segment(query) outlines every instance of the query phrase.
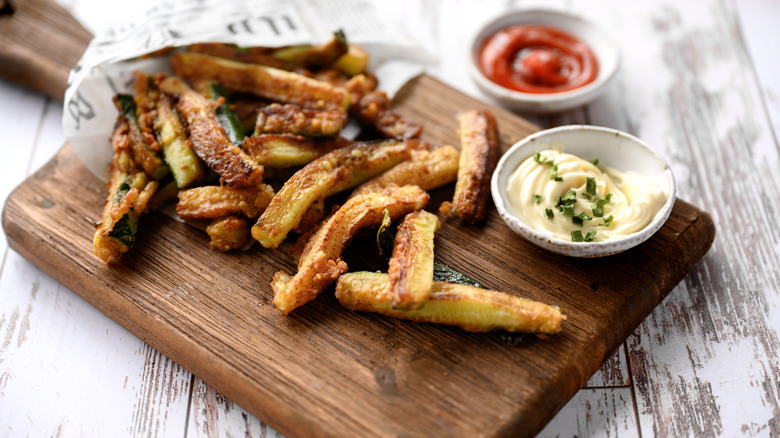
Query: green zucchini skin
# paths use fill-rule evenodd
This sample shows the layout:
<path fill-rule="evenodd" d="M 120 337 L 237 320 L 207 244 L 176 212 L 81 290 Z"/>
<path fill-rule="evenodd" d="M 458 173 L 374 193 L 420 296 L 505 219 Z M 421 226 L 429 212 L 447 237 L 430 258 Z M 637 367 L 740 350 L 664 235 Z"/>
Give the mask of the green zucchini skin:
<path fill-rule="evenodd" d="M 205 94 L 212 102 L 216 102 L 221 98 L 223 98 L 216 110 L 216 118 L 225 130 L 231 142 L 237 146 L 241 146 L 244 140 L 245 136 L 241 122 L 236 112 L 232 109 L 228 100 L 228 94 L 222 85 L 215 81 L 209 79 L 205 86 Z"/>
<path fill-rule="evenodd" d="M 156 180 L 160 180 L 169 173 L 169 168 L 160 155 L 145 142 L 139 126 L 137 114 L 137 108 L 133 96 L 128 94 L 117 94 L 114 99 L 115 104 L 121 115 L 128 123 L 129 129 L 128 136 L 130 141 L 133 160 L 140 165 L 147 174 L 152 178 Z"/>

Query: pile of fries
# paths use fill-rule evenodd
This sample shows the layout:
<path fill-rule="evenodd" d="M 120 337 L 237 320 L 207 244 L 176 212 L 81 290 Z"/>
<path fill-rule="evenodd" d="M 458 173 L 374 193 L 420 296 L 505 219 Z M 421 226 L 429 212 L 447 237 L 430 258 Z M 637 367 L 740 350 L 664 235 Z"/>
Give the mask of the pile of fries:
<path fill-rule="evenodd" d="M 564 317 L 558 308 L 473 286 L 433 280 L 433 239 L 440 222 L 437 216 L 424 210 L 430 198 L 427 191 L 456 181 L 454 200 L 439 209 L 471 224 L 485 220 L 490 179 L 498 154 L 497 127 L 488 111 L 468 111 L 459 116 L 461 152 L 448 145 L 434 149 L 419 140 L 423 127 L 391 110 L 388 96 L 377 88 L 377 79 L 366 71 L 368 54 L 338 33 L 327 43 L 277 48 L 242 48 L 225 44 L 197 44 L 172 54 L 172 76 L 136 74 L 134 94 L 114 96 L 119 115 L 111 139 L 114 155 L 104 212 L 93 239 L 93 252 L 108 264 L 116 263 L 133 245 L 141 214 L 169 201 L 176 201 L 176 213 L 187 222 L 204 225 L 213 247 L 222 252 L 245 247 L 252 238 L 268 249 L 277 248 L 291 232 L 300 235 L 296 249 L 299 262 L 296 273 L 277 272 L 271 283 L 276 307 L 286 314 L 310 301 L 335 281 L 337 298 L 347 308 L 376 312 L 396 317 L 455 325 L 475 332 L 495 329 L 556 334 Z M 378 227 L 390 221 L 399 222 L 388 273 L 348 273 L 340 253 L 359 231 Z M 368 142 L 350 140 L 340 135 L 351 118 L 380 138 Z M 342 206 L 326 207 L 326 198 L 354 188 Z"/>

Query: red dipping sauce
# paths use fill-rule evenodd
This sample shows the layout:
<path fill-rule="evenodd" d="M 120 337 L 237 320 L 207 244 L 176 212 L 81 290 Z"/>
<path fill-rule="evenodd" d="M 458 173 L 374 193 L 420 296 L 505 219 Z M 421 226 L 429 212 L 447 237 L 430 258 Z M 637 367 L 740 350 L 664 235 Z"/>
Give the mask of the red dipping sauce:
<path fill-rule="evenodd" d="M 585 44 L 569 34 L 557 29 L 538 25 L 515 25 L 500 30 L 488 38 L 480 49 L 478 56 L 478 65 L 483 74 L 492 81 L 506 88 L 527 93 L 555 93 L 576 89 L 594 81 L 598 72 L 598 63 L 591 49 Z"/>

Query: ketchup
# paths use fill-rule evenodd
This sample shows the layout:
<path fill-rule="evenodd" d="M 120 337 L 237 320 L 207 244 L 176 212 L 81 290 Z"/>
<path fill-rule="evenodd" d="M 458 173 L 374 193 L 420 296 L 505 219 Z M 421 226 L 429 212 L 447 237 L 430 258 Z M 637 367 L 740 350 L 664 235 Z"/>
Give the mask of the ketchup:
<path fill-rule="evenodd" d="M 552 93 L 572 90 L 583 86 L 595 80 L 598 70 L 596 58 L 588 46 L 569 34 L 557 29 L 538 25 L 515 25 L 503 29 L 490 36 L 479 51 L 478 62 L 480 69 L 488 79 L 506 88 L 527 93 Z"/>

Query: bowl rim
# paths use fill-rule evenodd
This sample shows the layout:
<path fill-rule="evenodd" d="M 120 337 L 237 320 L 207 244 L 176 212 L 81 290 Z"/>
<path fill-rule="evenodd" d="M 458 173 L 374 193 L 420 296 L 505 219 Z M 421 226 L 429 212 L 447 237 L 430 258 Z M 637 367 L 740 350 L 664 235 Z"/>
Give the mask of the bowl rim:
<path fill-rule="evenodd" d="M 541 7 L 530 7 L 528 8 L 514 8 L 485 21 L 471 34 L 468 50 L 468 70 L 473 80 L 486 92 L 502 99 L 533 104 L 550 104 L 564 100 L 589 100 L 596 97 L 611 80 L 615 77 L 620 65 L 620 55 L 618 47 L 611 35 L 587 18 L 558 9 Z M 581 87 L 570 90 L 550 93 L 530 93 L 522 92 L 503 87 L 489 79 L 483 74 L 476 59 L 476 54 L 486 38 L 499 29 L 512 24 L 508 23 L 502 26 L 497 25 L 503 21 L 510 21 L 515 17 L 521 17 L 530 14 L 543 14 L 568 20 L 572 20 L 580 23 L 598 35 L 608 46 L 608 50 L 598 52 L 589 44 L 599 63 L 599 73 L 594 81 Z M 581 40 L 585 39 L 581 35 L 577 35 L 570 29 L 561 29 L 573 35 Z M 605 55 L 611 62 L 607 63 L 608 69 L 603 70 Z M 541 23 L 554 27 L 560 27 L 553 24 Z"/>
<path fill-rule="evenodd" d="M 627 250 L 647 240 L 661 228 L 670 215 L 676 200 L 677 183 L 671 168 L 665 159 L 647 143 L 633 135 L 616 129 L 593 125 L 575 124 L 577 125 L 566 125 L 535 132 L 520 140 L 510 147 L 501 157 L 491 178 L 491 191 L 494 203 L 501 217 L 510 228 L 532 243 L 551 251 L 565 255 L 579 257 L 594 257 L 610 255 Z M 513 213 L 509 206 L 508 195 L 505 186 L 498 185 L 504 174 L 508 176 L 516 169 L 508 167 L 507 162 L 526 147 L 546 138 L 567 131 L 575 131 L 592 132 L 596 134 L 622 137 L 642 148 L 663 166 L 662 175 L 668 179 L 669 191 L 662 207 L 649 224 L 641 230 L 617 239 L 597 242 L 573 242 L 557 238 L 532 228 Z M 528 157 L 521 157 L 518 164 Z M 564 143 L 563 152 L 567 148 Z"/>

